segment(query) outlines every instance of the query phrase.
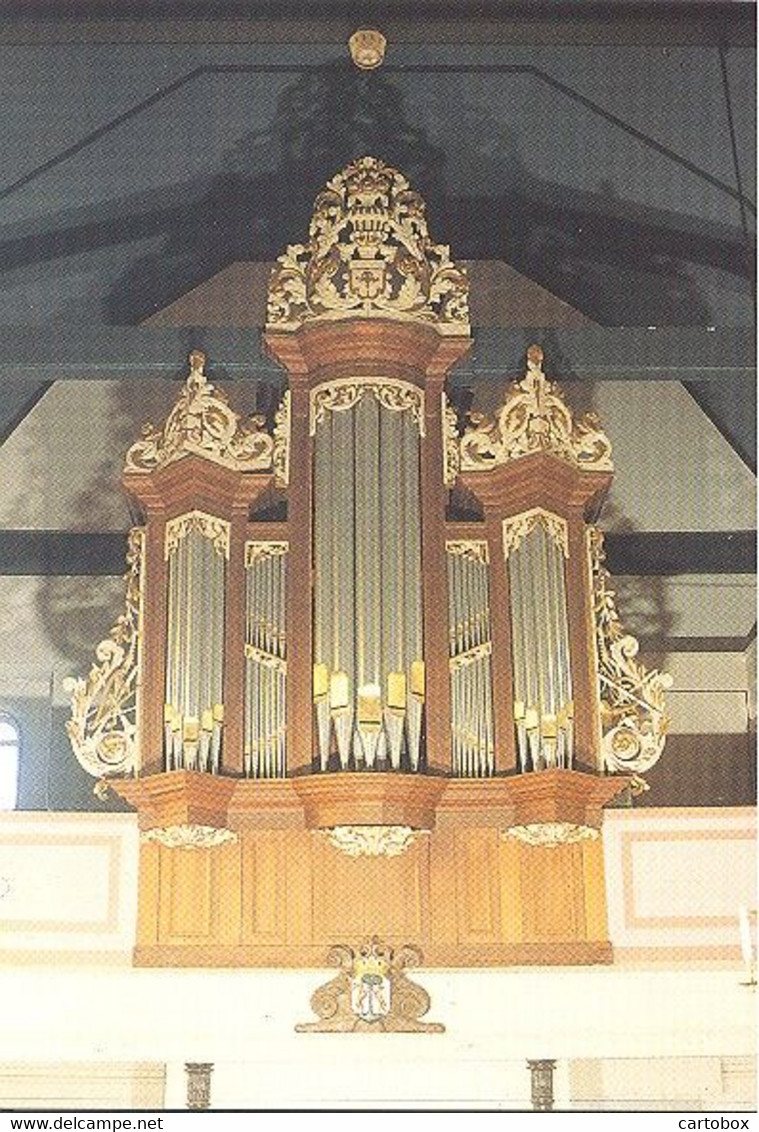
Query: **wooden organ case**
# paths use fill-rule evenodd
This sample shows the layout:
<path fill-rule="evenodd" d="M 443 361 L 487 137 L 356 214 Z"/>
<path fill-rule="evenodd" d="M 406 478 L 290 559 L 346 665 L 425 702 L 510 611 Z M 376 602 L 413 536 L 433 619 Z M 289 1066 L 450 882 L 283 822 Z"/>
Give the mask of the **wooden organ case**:
<path fill-rule="evenodd" d="M 610 446 L 596 418 L 574 419 L 560 392 L 543 374 L 541 349 L 529 349 L 525 376 L 511 384 L 496 416 L 459 421 L 445 393 L 446 374 L 470 347 L 466 274 L 428 234 L 422 201 L 398 171 L 365 157 L 336 175 L 317 198 L 307 243 L 288 247 L 272 274 L 265 345 L 287 372 L 287 388 L 270 431 L 261 417 L 242 421 L 204 374 L 204 355 L 192 353 L 188 380 L 163 427 L 146 429 L 127 455 L 123 484 L 144 520 L 130 535 L 127 606 L 87 678 L 72 682 L 71 746 L 101 795 L 110 788 L 138 810 L 141 833 L 137 965 L 320 966 L 330 944 L 375 932 L 389 942 L 418 942 L 430 966 L 609 963 L 601 830 L 603 806 L 627 789 L 643 789 L 640 774 L 660 756 L 665 734 L 664 675 L 643 670 L 616 614 L 595 519 L 612 477 Z M 264 501 L 286 498 L 286 521 L 254 520 Z M 451 520 L 462 497 L 475 519 Z"/>

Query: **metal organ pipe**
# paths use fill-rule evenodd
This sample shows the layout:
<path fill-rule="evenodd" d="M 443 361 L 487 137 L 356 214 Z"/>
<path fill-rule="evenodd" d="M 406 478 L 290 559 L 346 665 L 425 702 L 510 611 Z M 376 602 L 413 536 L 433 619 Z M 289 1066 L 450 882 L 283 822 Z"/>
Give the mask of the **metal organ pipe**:
<path fill-rule="evenodd" d="M 421 404 L 421 392 L 399 381 L 390 391 L 401 400 L 392 402 L 383 396 L 387 383 L 369 380 L 349 384 L 350 398 L 341 399 L 339 385 L 318 390 L 325 397 L 314 425 L 314 698 L 320 768 L 326 771 L 335 752 L 340 769 L 384 766 L 401 769 L 405 759 L 412 770 L 419 769 L 424 702 L 424 675 L 422 636 L 420 476 L 420 411 L 415 417 L 412 406 Z"/>
<path fill-rule="evenodd" d="M 219 770 L 223 721 L 224 611 L 229 529 L 224 521 L 200 512 L 193 512 L 168 522 L 166 532 L 166 554 L 168 561 L 168 603 L 166 662 L 166 690 L 164 714 L 165 758 L 167 769 L 191 769 L 215 772 Z"/>
<path fill-rule="evenodd" d="M 558 517 L 541 512 L 533 512 L 505 521 L 510 596 L 514 693 L 514 721 L 519 763 L 521 771 L 572 766 L 573 719 L 564 562 L 566 546 L 566 527 Z"/>
<path fill-rule="evenodd" d="M 283 542 L 254 541 L 246 544 L 246 663 L 244 768 L 247 775 L 256 778 L 280 778 L 286 776 L 286 734 L 285 730 L 286 688 L 285 585 L 287 544 Z"/>
<path fill-rule="evenodd" d="M 471 777 L 485 777 L 494 774 L 494 746 L 487 544 L 481 541 L 454 541 L 447 543 L 451 701 L 451 719 L 453 770 L 456 775 Z"/>

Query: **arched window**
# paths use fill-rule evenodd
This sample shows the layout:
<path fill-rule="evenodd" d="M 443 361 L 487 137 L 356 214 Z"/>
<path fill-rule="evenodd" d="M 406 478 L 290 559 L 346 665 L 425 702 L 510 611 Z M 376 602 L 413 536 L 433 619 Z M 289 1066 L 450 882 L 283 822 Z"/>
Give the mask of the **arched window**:
<path fill-rule="evenodd" d="M 20 738 L 19 729 L 11 717 L 4 713 L 0 713 L 0 811 L 15 810 L 17 803 L 18 777 L 20 745 Z"/>

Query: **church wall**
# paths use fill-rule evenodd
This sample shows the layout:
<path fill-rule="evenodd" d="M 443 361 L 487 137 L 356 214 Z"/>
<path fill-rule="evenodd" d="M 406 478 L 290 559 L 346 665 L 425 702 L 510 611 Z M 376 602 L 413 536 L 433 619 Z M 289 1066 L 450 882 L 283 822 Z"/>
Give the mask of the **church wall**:
<path fill-rule="evenodd" d="M 406 1103 L 530 1107 L 526 1058 L 556 1057 L 556 1099 L 559 1108 L 602 1098 L 688 1098 L 688 1108 L 725 1108 L 724 1097 L 752 1089 L 745 1072 L 754 1047 L 754 998 L 734 970 L 525 969 L 510 971 L 423 971 L 413 976 L 431 995 L 429 1019 L 444 1023 L 446 1033 L 425 1035 L 295 1034 L 294 1025 L 312 1018 L 308 998 L 335 971 L 181 971 L 0 968 L 0 989 L 6 1014 L 14 1022 L 0 1031 L 0 1080 L 9 1063 L 28 1066 L 51 1061 L 98 1063 L 157 1063 L 166 1065 L 166 1107 L 185 1106 L 185 1061 L 213 1062 L 212 1103 L 218 1107 L 295 1106 Z"/>
<path fill-rule="evenodd" d="M 130 961 L 135 934 L 138 848 L 136 821 L 132 815 L 20 813 L 1 814 L 0 830 L 0 961 L 68 963 L 86 961 L 99 965 Z"/>

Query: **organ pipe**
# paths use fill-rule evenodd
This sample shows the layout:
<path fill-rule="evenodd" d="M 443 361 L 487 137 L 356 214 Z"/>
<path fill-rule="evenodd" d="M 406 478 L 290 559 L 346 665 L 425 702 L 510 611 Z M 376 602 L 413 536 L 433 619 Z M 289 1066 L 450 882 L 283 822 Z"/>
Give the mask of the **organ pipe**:
<path fill-rule="evenodd" d="M 513 672 L 514 723 L 518 762 L 521 771 L 572 767 L 574 706 L 572 695 L 564 562 L 567 552 L 566 524 L 556 516 L 537 510 L 504 521 L 504 530 L 509 582 Z"/>
<path fill-rule="evenodd" d="M 326 771 L 334 760 L 340 768 L 420 769 L 425 690 L 422 639 L 420 472 L 420 415 L 408 409 L 419 404 L 421 392 L 403 383 L 388 383 L 393 403 L 388 404 L 384 383 L 352 382 L 344 395 L 339 383 L 320 390 L 314 430 L 314 698 L 319 767 Z"/>
<path fill-rule="evenodd" d="M 488 777 L 494 773 L 494 743 L 490 629 L 487 543 L 475 541 L 448 541 L 447 546 L 447 565 L 449 620 L 449 663 L 451 687 L 451 727 L 453 770 L 455 775 L 467 777 Z"/>
<path fill-rule="evenodd" d="M 219 772 L 223 721 L 224 620 L 229 527 L 225 521 L 196 511 L 169 521 L 166 533 L 168 603 L 164 724 L 165 768 Z"/>
<path fill-rule="evenodd" d="M 285 594 L 287 547 L 286 542 L 266 541 L 251 541 L 246 544 L 246 617 L 244 723 L 244 768 L 246 776 L 256 778 L 283 778 L 286 774 L 286 685 L 287 657 L 285 626 Z"/>

